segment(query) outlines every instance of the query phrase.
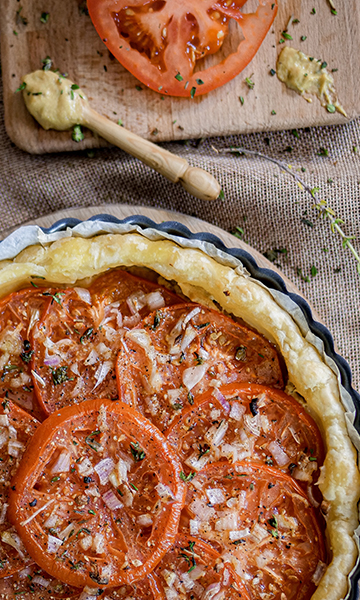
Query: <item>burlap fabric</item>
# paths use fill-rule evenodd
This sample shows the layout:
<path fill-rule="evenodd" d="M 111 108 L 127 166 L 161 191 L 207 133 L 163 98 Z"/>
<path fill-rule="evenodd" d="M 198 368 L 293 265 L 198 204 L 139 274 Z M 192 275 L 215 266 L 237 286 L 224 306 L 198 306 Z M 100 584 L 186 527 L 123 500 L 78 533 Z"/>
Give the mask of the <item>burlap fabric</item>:
<path fill-rule="evenodd" d="M 266 133 L 167 144 L 169 150 L 187 158 L 192 165 L 206 168 L 220 180 L 225 198 L 208 204 L 189 196 L 181 187 L 172 184 L 118 149 L 104 149 L 89 153 L 78 151 L 56 155 L 32 156 L 21 151 L 11 143 L 5 132 L 2 98 L 1 94 L 0 117 L 0 231 L 37 217 L 71 207 L 123 203 L 170 209 L 196 216 L 217 225 L 230 232 L 237 231 L 253 247 L 269 256 L 298 287 L 314 307 L 332 332 L 339 351 L 351 364 L 354 388 L 360 388 L 360 277 L 356 269 L 356 261 L 348 249 L 343 248 L 341 236 L 331 231 L 330 221 L 319 216 L 311 195 L 301 190 L 294 180 L 275 165 L 262 158 L 217 154 L 213 148 L 222 149 L 239 146 L 258 151 L 288 164 L 313 188 L 319 187 L 321 196 L 344 222 L 342 226 L 347 236 L 360 236 L 360 119 L 345 125 L 292 132 Z M 360 254 L 359 239 L 353 242 Z"/>

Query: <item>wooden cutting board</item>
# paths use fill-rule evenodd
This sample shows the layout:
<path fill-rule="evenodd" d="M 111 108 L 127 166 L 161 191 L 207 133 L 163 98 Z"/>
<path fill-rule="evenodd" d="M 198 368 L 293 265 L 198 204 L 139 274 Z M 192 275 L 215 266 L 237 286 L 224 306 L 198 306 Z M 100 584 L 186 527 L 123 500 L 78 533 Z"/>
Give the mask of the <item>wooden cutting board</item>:
<path fill-rule="evenodd" d="M 350 119 L 360 115 L 360 2 L 356 0 L 335 0 L 337 16 L 331 13 L 329 0 L 279 0 L 279 9 L 275 21 L 262 46 L 250 65 L 231 82 L 205 96 L 191 99 L 165 97 L 144 87 L 128 72 L 111 56 L 94 29 L 90 19 L 83 11 L 85 0 L 0 0 L 2 72 L 4 84 L 5 123 L 10 138 L 21 148 L 33 154 L 104 146 L 108 144 L 87 131 L 84 141 L 78 144 L 72 141 L 70 132 L 43 131 L 27 112 L 20 93 L 15 94 L 22 75 L 42 67 L 42 60 L 50 55 L 54 67 L 68 74 L 88 95 L 94 109 L 116 122 L 121 119 L 125 127 L 146 138 L 155 141 L 187 139 L 265 130 L 267 131 L 346 122 L 346 118 L 339 114 L 329 114 L 316 99 L 310 104 L 283 85 L 269 70 L 276 68 L 276 59 L 284 44 L 280 44 L 281 34 L 292 16 L 301 22 L 290 25 L 288 32 L 294 39 L 286 43 L 328 63 L 328 69 L 338 69 L 333 76 L 342 102 Z M 255 85 L 252 90 L 246 85 L 245 78 L 250 76 Z M 47 22 L 43 24 L 40 19 L 45 10 L 49 15 Z M 248 0 L 247 7 L 256 6 L 257 0 Z M 234 21 L 232 35 L 236 35 L 237 26 Z M 240 95 L 244 100 L 243 105 L 239 99 Z"/>

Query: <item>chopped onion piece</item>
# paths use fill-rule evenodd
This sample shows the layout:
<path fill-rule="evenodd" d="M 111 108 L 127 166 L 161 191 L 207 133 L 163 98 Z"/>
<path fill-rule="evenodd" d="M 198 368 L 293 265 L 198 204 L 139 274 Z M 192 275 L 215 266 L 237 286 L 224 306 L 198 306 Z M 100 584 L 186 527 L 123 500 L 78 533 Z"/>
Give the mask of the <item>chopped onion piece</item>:
<path fill-rule="evenodd" d="M 237 421 L 241 421 L 246 410 L 245 406 L 244 406 L 237 402 L 233 402 L 231 403 L 230 418 L 231 418 Z"/>
<path fill-rule="evenodd" d="M 276 441 L 272 441 L 268 446 L 268 449 L 277 463 L 280 467 L 284 466 L 290 462 L 290 459 L 288 455 L 287 455 Z"/>
<path fill-rule="evenodd" d="M 60 546 L 62 545 L 63 541 L 54 536 L 50 535 L 48 535 L 48 539 L 47 550 L 48 553 L 56 553 Z"/>
<path fill-rule="evenodd" d="M 109 490 L 103 494 L 102 497 L 103 500 L 110 510 L 116 510 L 122 508 L 123 506 L 122 502 L 120 501 L 112 490 Z"/>
<path fill-rule="evenodd" d="M 215 530 L 217 531 L 232 530 L 236 530 L 238 525 L 237 513 L 233 512 L 218 519 L 215 524 Z"/>
<path fill-rule="evenodd" d="M 46 588 L 47 587 L 50 585 L 50 581 L 39 575 L 36 575 L 32 578 L 31 583 L 33 584 L 37 584 L 41 586 Z"/>
<path fill-rule="evenodd" d="M 202 596 L 202 600 L 213 600 L 215 596 L 219 593 L 221 587 L 221 583 L 220 582 L 216 582 L 209 585 L 205 590 Z"/>
<path fill-rule="evenodd" d="M 92 546 L 95 553 L 98 554 L 104 554 L 105 552 L 104 542 L 104 538 L 103 534 L 99 533 L 96 533 L 93 538 L 93 542 Z"/>
<path fill-rule="evenodd" d="M 153 524 L 153 520 L 150 514 L 142 514 L 137 517 L 137 522 L 142 526 L 147 527 Z"/>
<path fill-rule="evenodd" d="M 0 524 L 4 524 L 6 515 L 7 509 L 9 505 L 7 503 L 3 503 L 1 507 L 0 520 Z"/>
<path fill-rule="evenodd" d="M 95 364 L 99 357 L 98 352 L 97 354 L 96 350 L 92 349 L 86 359 L 85 358 L 84 363 L 87 367 L 88 365 L 90 366 L 94 364 Z"/>
<path fill-rule="evenodd" d="M 78 363 L 73 363 L 70 367 L 70 371 L 76 375 L 78 375 L 79 376 L 80 374 L 78 366 Z"/>
<path fill-rule="evenodd" d="M 180 352 L 184 352 L 186 349 L 196 337 L 197 337 L 198 333 L 196 329 L 190 325 L 188 325 L 185 331 L 185 333 L 180 345 Z"/>
<path fill-rule="evenodd" d="M 91 295 L 88 289 L 83 288 L 79 287 L 75 287 L 74 290 L 77 293 L 81 300 L 85 302 L 86 303 L 91 305 Z"/>
<path fill-rule="evenodd" d="M 82 548 L 86 551 L 87 550 L 91 547 L 93 543 L 93 539 L 91 535 L 88 535 L 80 539 L 80 544 Z"/>
<path fill-rule="evenodd" d="M 244 424 L 247 429 L 255 436 L 259 436 L 261 432 L 261 423 L 259 417 L 259 413 L 253 417 L 248 416 L 250 415 L 245 414 L 243 418 Z"/>
<path fill-rule="evenodd" d="M 20 452 L 24 450 L 25 446 L 20 442 L 16 440 L 10 440 L 8 444 L 8 454 L 13 457 L 18 457 Z"/>
<path fill-rule="evenodd" d="M 58 534 L 60 539 L 63 541 L 67 538 L 68 538 L 71 532 L 75 530 L 76 524 L 74 523 L 70 523 L 65 529 Z"/>
<path fill-rule="evenodd" d="M 98 475 L 100 480 L 100 485 L 105 485 L 109 480 L 109 476 L 112 471 L 113 471 L 115 464 L 112 458 L 109 457 L 102 460 L 96 465 L 95 465 L 94 469 Z"/>
<path fill-rule="evenodd" d="M 250 534 L 250 529 L 248 528 L 244 528 L 246 529 L 239 530 L 235 530 L 229 531 L 229 538 L 231 541 L 235 541 L 249 536 Z"/>
<path fill-rule="evenodd" d="M 100 365 L 97 370 L 95 374 L 96 383 L 94 387 L 93 387 L 91 391 L 94 391 L 105 379 L 108 374 L 111 370 L 113 366 L 112 362 L 110 361 L 106 361 Z"/>
<path fill-rule="evenodd" d="M 204 362 L 203 364 L 188 368 L 183 371 L 182 376 L 182 381 L 185 386 L 189 391 L 202 380 L 208 367 Z"/>
<path fill-rule="evenodd" d="M 219 390 L 217 387 L 214 387 L 212 394 L 218 401 L 222 406 L 226 413 L 230 413 L 230 404 L 225 397 Z"/>
<path fill-rule="evenodd" d="M 146 302 L 151 312 L 152 311 L 165 306 L 165 301 L 160 291 L 155 291 L 146 295 Z"/>
<path fill-rule="evenodd" d="M 155 349 L 151 342 L 151 339 L 147 331 L 143 329 L 128 331 L 126 337 L 129 338 L 143 348 L 148 357 L 151 364 L 151 370 L 149 382 L 152 388 L 155 392 L 160 391 L 163 382 L 160 375 L 157 370 L 157 357 Z"/>
<path fill-rule="evenodd" d="M 43 388 L 44 387 L 46 386 L 46 383 L 44 379 L 40 377 L 41 376 L 37 374 L 36 371 L 32 370 L 31 369 L 31 373 L 33 376 Z"/>
<path fill-rule="evenodd" d="M 317 587 L 327 568 L 327 566 L 324 562 L 320 561 L 319 561 L 317 565 L 316 569 L 313 575 L 312 580 L 315 584 Z"/>
<path fill-rule="evenodd" d="M 81 462 L 75 464 L 80 475 L 85 476 L 87 476 L 93 473 L 94 469 L 92 464 L 89 458 L 85 457 Z"/>
<path fill-rule="evenodd" d="M 196 471 L 201 471 L 207 463 L 208 462 L 210 457 L 208 453 L 205 454 L 199 458 L 199 453 L 200 452 L 196 451 L 185 461 L 185 464 Z"/>
<path fill-rule="evenodd" d="M 67 451 L 67 450 L 63 450 L 65 451 L 62 451 L 57 460 L 53 466 L 51 470 L 51 473 L 57 473 L 68 472 L 70 468 L 71 458 L 70 452 Z"/>
<path fill-rule="evenodd" d="M 175 572 L 173 571 L 169 571 L 168 569 L 164 569 L 161 573 L 166 583 L 169 587 L 172 587 L 174 584 L 177 578 L 177 576 Z"/>
<path fill-rule="evenodd" d="M 193 536 L 195 536 L 199 534 L 199 529 L 200 521 L 198 520 L 190 519 L 189 522 L 190 535 Z"/>
<path fill-rule="evenodd" d="M 208 430 L 204 436 L 204 440 L 205 439 L 215 446 L 219 446 L 223 439 L 228 428 L 228 424 L 224 419 L 219 426 L 214 425 Z"/>
<path fill-rule="evenodd" d="M 9 425 L 9 421 L 8 416 L 7 414 L 4 414 L 0 415 L 0 426 L 7 427 Z"/>
<path fill-rule="evenodd" d="M 25 559 L 25 554 L 24 554 L 22 542 L 20 538 L 16 532 L 11 531 L 7 530 L 9 531 L 4 531 L 1 535 L 1 539 L 4 543 L 8 544 L 14 548 L 22 559 Z"/>
<path fill-rule="evenodd" d="M 201 312 L 201 311 L 200 307 L 196 307 L 185 317 L 183 322 L 185 326 L 194 316 L 195 316 Z"/>
<path fill-rule="evenodd" d="M 195 498 L 189 507 L 192 512 L 197 516 L 200 521 L 208 521 L 215 516 L 215 509 L 211 507 L 207 506 L 205 502 L 197 498 Z"/>
<path fill-rule="evenodd" d="M 175 499 L 175 498 L 172 492 L 168 486 L 160 482 L 160 483 L 155 486 L 155 489 L 158 493 L 161 499 Z"/>
<path fill-rule="evenodd" d="M 210 504 L 220 504 L 225 501 L 225 496 L 224 491 L 218 488 L 209 488 L 205 490 L 205 492 L 209 500 Z"/>

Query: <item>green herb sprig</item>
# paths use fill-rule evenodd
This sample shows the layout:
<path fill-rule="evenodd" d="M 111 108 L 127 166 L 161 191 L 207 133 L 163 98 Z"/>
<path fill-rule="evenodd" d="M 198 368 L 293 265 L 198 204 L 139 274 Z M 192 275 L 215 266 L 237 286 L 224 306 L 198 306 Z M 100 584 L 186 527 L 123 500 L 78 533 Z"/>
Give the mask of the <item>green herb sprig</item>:
<path fill-rule="evenodd" d="M 251 150 L 241 147 L 232 147 L 220 150 L 216 148 L 212 148 L 218 153 L 222 152 L 231 154 L 256 156 L 269 161 L 275 164 L 283 171 L 295 179 L 301 190 L 309 194 L 315 202 L 313 206 L 323 218 L 329 221 L 332 233 L 339 235 L 342 240 L 342 247 L 350 251 L 355 259 L 357 272 L 360 277 L 360 256 L 353 243 L 356 238 L 356 236 L 346 234 L 341 226 L 344 222 L 341 218 L 337 217 L 334 211 L 325 200 L 320 197 L 320 191 L 319 187 L 312 187 L 308 184 L 294 171 L 286 164 L 274 158 L 257 151 Z"/>

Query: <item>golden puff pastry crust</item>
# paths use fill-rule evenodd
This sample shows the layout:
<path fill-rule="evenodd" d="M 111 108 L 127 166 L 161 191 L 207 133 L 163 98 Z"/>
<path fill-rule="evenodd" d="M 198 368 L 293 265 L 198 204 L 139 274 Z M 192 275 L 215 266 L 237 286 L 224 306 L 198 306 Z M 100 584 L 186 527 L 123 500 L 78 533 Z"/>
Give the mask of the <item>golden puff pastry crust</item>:
<path fill-rule="evenodd" d="M 29 282 L 32 276 L 40 276 L 48 282 L 68 285 L 94 276 L 114 267 L 144 267 L 153 271 L 166 280 L 176 282 L 185 296 L 192 300 L 214 308 L 220 306 L 224 311 L 242 319 L 277 344 L 286 364 L 289 380 L 293 387 L 305 400 L 306 406 L 321 428 L 327 452 L 319 483 L 327 509 L 327 539 L 331 560 L 311 600 L 341 600 L 348 592 L 348 576 L 356 561 L 358 553 L 354 532 L 359 523 L 357 505 L 360 494 L 360 482 L 356 451 L 348 433 L 337 377 L 324 361 L 317 350 L 304 336 L 292 317 L 261 284 L 241 274 L 238 269 L 222 264 L 199 249 L 183 247 L 170 240 L 151 240 L 137 233 L 105 234 L 90 238 L 72 237 L 64 238 L 45 246 L 37 245 L 26 248 L 13 260 L 0 262 L 0 285 L 1 295 L 5 295 Z"/>

